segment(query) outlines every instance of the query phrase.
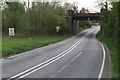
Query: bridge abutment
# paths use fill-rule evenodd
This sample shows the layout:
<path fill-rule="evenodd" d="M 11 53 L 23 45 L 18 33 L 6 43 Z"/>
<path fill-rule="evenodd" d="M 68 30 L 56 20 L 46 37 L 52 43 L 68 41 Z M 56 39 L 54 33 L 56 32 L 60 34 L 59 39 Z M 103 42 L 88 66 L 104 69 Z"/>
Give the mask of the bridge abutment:
<path fill-rule="evenodd" d="M 76 34 L 78 32 L 79 28 L 80 19 L 81 20 L 89 20 L 87 19 L 92 20 L 96 20 L 94 21 L 100 20 L 100 13 L 74 13 L 74 11 L 72 10 L 67 10 L 67 19 L 69 26 L 68 24 L 69 28 L 69 32 L 72 34 Z"/>
<path fill-rule="evenodd" d="M 76 32 L 76 23 L 77 21 L 72 18 L 72 14 L 75 12 L 72 10 L 67 10 L 67 16 L 68 20 L 69 32 L 73 34 L 77 33 Z"/>

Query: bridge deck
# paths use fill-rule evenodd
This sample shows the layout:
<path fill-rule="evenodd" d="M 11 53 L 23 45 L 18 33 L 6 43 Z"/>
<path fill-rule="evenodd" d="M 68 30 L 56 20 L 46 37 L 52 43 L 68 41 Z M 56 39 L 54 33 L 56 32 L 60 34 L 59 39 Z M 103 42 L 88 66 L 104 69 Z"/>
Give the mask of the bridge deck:
<path fill-rule="evenodd" d="M 75 13 L 71 15 L 72 18 L 76 20 L 89 20 L 87 19 L 92 20 L 99 20 L 100 18 L 100 13 Z"/>

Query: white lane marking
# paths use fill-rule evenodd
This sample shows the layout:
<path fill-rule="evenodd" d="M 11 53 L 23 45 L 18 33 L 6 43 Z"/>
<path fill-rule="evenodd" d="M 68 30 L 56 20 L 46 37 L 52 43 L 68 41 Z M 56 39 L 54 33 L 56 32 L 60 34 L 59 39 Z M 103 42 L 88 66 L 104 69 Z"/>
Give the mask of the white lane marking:
<path fill-rule="evenodd" d="M 100 80 L 102 77 L 103 72 L 105 63 L 105 58 L 106 54 L 105 56 L 106 52 L 105 54 L 105 49 L 103 45 L 103 44 L 96 40 L 94 36 L 94 39 L 97 43 L 101 45 L 103 53 L 103 58 L 101 67 L 100 72 L 98 76 L 98 80 Z M 95 33 L 94 31 L 95 35 L 96 37 L 97 32 L 101 29 L 98 29 Z"/>
<path fill-rule="evenodd" d="M 32 71 L 24 75 L 19 77 L 19 78 L 23 78 L 26 77 L 26 76 L 31 74 L 39 70 L 40 69 L 41 69 L 50 64 L 56 61 L 64 56 L 70 52 L 77 47 L 80 42 L 76 45 L 76 46 L 69 51 L 64 54 L 61 56 L 50 62 L 36 69 L 35 69 Z"/>
<path fill-rule="evenodd" d="M 63 54 L 75 46 L 76 47 L 76 45 L 78 45 L 83 38 L 80 39 L 80 40 L 71 47 L 66 50 L 67 50 L 58 55 L 40 64 L 39 64 L 14 76 L 11 77 L 9 78 L 15 78 L 19 76 L 21 76 L 21 77 L 25 77 L 25 76 L 21 76 L 22 75 L 30 71 L 29 71 L 34 69 L 42 65 L 42 64 L 44 64 L 50 61 L 51 60 Z M 32 73 L 35 72 L 36 70 L 32 71 Z M 87 34 L 85 36 L 87 35 Z M 92 32 L 92 31 L 91 31 Z M 72 49 L 73 50 L 73 49 Z M 31 74 L 31 73 L 30 73 Z M 28 75 L 29 75 L 29 74 Z M 26 76 L 27 76 L 27 75 Z"/>
<path fill-rule="evenodd" d="M 23 53 L 17 54 L 6 58 L 8 59 L 20 56 L 21 55 L 25 55 L 23 54 L 28 53 L 34 51 L 33 50 L 29 51 Z M 37 50 L 40 49 L 38 50 L 43 49 L 49 47 L 52 45 L 55 45 L 53 44 L 49 45 L 39 48 L 35 49 L 34 50 Z M 89 30 L 82 31 L 85 32 L 90 31 L 92 29 L 87 29 Z M 3 58 L 2 60 L 7 60 Z M 81 31 L 81 33 L 82 33 L 82 32 Z"/>
<path fill-rule="evenodd" d="M 0 59 L 2 61 L 6 59 Z"/>
<path fill-rule="evenodd" d="M 7 59 L 8 59 L 12 58 L 17 57 L 26 53 L 32 52 L 33 51 L 29 51 L 22 53 L 14 55 L 14 56 L 7 57 Z M 50 45 L 46 46 L 45 46 L 41 48 L 37 48 L 39 49 L 42 49 L 49 46 Z M 75 42 L 74 46 L 76 44 Z M 36 48 L 35 50 L 37 50 Z M 5 60 L 4 58 L 3 60 Z"/>
<path fill-rule="evenodd" d="M 36 50 L 40 50 L 44 48 L 46 48 L 52 45 L 54 44 L 52 44 L 50 45 L 49 45 L 39 48 L 28 51 L 27 51 L 23 53 L 18 54 L 8 57 L 5 59 L 3 60 L 14 58 L 25 54 Z"/>
<path fill-rule="evenodd" d="M 72 62 L 83 53 L 81 51 L 72 61 L 71 59 Z"/>
<path fill-rule="evenodd" d="M 68 66 L 70 64 L 78 57 L 84 52 L 81 52 L 73 59 L 66 65 L 62 68 L 56 73 L 49 78 L 51 78 L 55 77 L 55 76 Z"/>
<path fill-rule="evenodd" d="M 18 74 L 10 78 L 15 78 L 28 72 L 31 70 L 32 70 L 48 62 L 52 60 L 57 57 L 58 57 L 68 51 L 69 53 L 69 49 L 71 51 L 72 50 L 80 43 L 83 38 L 81 39 L 71 47 L 67 49 L 67 50 L 56 56 L 44 62 L 33 67 L 29 69 Z"/>
<path fill-rule="evenodd" d="M 103 58 L 101 67 L 100 72 L 98 78 L 98 80 L 100 80 L 102 76 L 105 63 L 105 49 L 103 45 L 99 42 L 97 41 L 102 47 L 103 51 Z"/>
<path fill-rule="evenodd" d="M 68 64 L 66 65 L 61 69 L 57 72 L 59 73 L 60 72 L 68 66 Z"/>
<path fill-rule="evenodd" d="M 58 55 L 46 61 L 35 66 L 19 74 L 15 76 L 14 76 L 10 78 L 14 78 L 23 74 L 29 71 L 42 65 L 46 63 L 59 56 L 63 54 L 72 48 L 77 44 L 78 44 L 78 42 L 76 43 L 71 47 L 66 50 Z"/>

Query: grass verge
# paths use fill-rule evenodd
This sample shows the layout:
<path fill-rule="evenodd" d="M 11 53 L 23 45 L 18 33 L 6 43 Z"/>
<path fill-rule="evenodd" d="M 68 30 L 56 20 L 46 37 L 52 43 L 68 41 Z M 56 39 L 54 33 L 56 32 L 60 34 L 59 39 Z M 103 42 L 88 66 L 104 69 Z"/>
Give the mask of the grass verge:
<path fill-rule="evenodd" d="M 17 54 L 21 52 L 23 52 L 37 48 L 47 45 L 60 41 L 61 41 L 68 38 L 73 36 L 74 35 L 67 34 L 65 35 L 60 35 L 62 36 L 58 35 L 54 36 L 38 37 L 26 38 L 3 38 L 2 41 L 2 57 L 6 57 L 12 55 Z M 85 28 L 83 29 L 82 29 L 78 32 L 81 32 L 87 29 L 88 29 L 90 28 Z"/>
<path fill-rule="evenodd" d="M 85 28 L 80 28 L 78 32 L 82 32 L 83 31 L 91 28 L 92 27 L 87 27 Z"/>
<path fill-rule="evenodd" d="M 39 37 L 25 38 L 3 38 L 2 45 L 2 57 L 8 56 L 12 54 L 15 54 L 26 51 L 36 48 L 47 45 L 53 43 L 63 40 L 72 36 L 73 35 L 66 35 L 62 36 L 56 35 L 58 36 L 51 36 L 43 37 Z"/>
<path fill-rule="evenodd" d="M 112 61 L 112 78 L 118 78 L 119 72 L 118 70 L 119 68 L 118 64 L 119 62 L 118 58 L 119 60 L 118 55 L 119 57 L 118 48 L 118 44 L 115 43 L 106 37 L 103 37 L 102 34 L 101 36 L 99 32 L 96 37 L 97 37 L 97 39 L 105 44 L 106 44 L 106 45 L 108 48 L 109 49 Z"/>

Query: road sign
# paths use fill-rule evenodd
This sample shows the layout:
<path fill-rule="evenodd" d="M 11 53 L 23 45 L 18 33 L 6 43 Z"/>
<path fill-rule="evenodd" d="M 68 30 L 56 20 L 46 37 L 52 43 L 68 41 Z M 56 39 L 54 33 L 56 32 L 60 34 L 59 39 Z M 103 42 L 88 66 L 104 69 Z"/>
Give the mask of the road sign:
<path fill-rule="evenodd" d="M 59 33 L 60 28 L 58 25 L 56 28 L 57 33 L 58 31 Z"/>
<path fill-rule="evenodd" d="M 14 30 L 14 28 L 9 28 L 9 36 L 14 36 L 15 35 Z"/>

